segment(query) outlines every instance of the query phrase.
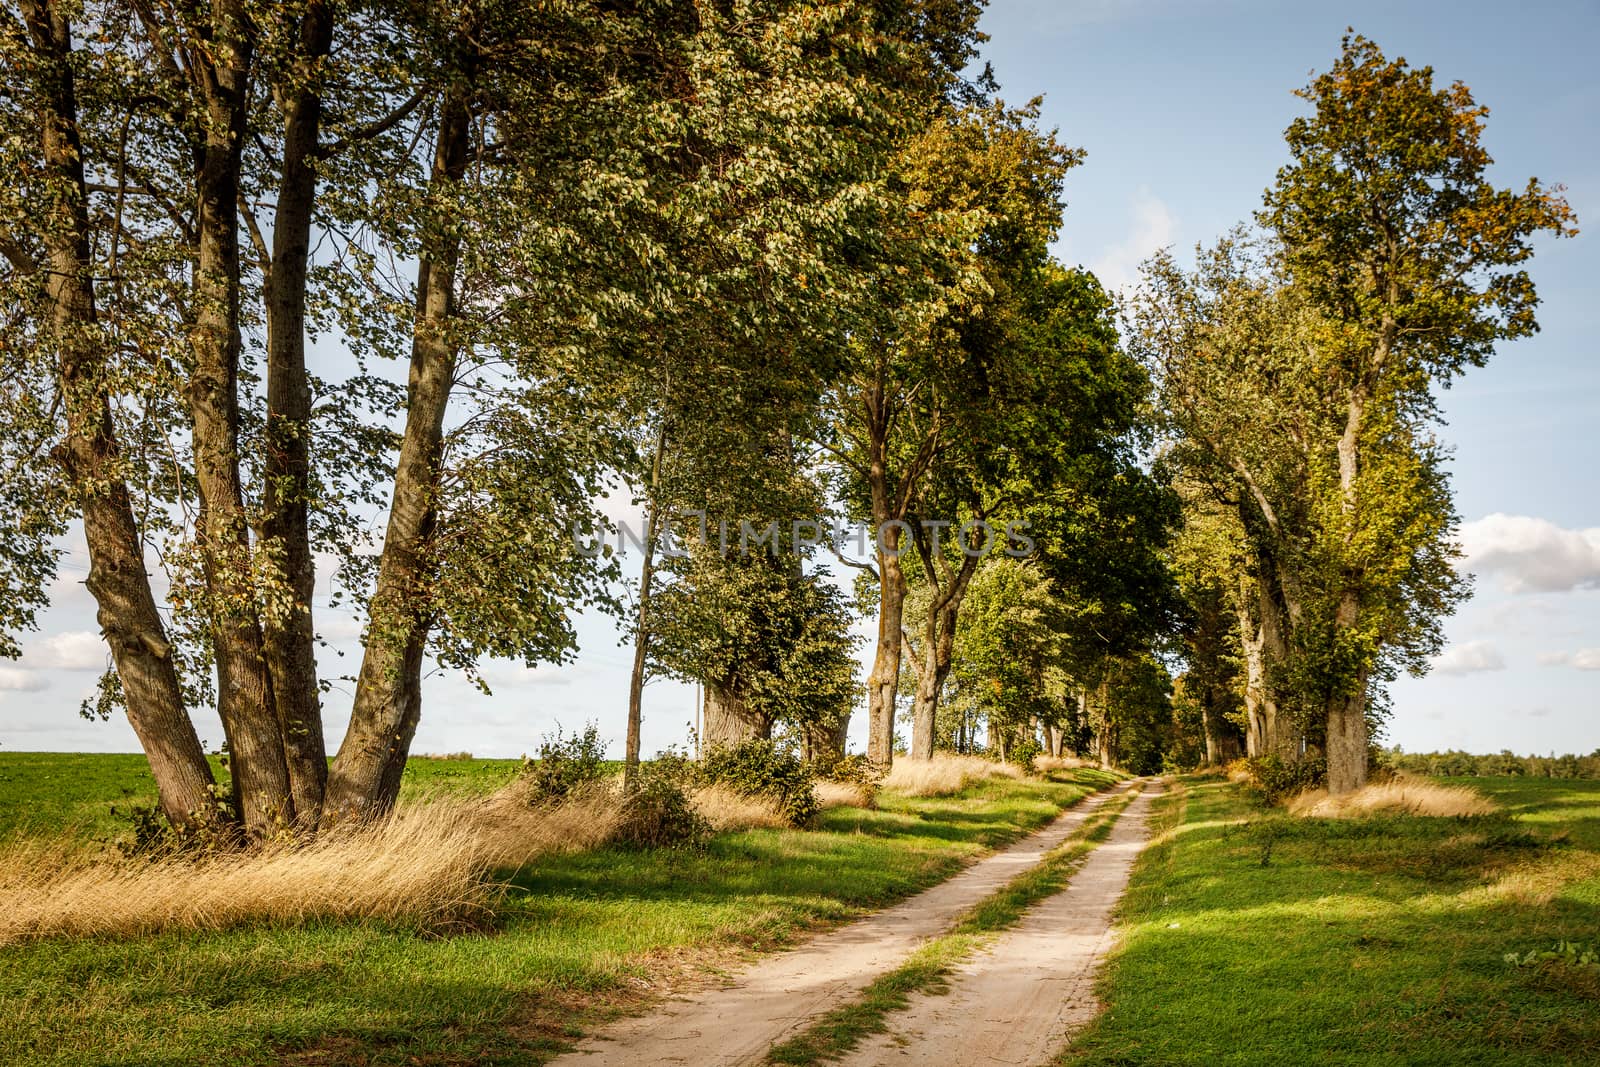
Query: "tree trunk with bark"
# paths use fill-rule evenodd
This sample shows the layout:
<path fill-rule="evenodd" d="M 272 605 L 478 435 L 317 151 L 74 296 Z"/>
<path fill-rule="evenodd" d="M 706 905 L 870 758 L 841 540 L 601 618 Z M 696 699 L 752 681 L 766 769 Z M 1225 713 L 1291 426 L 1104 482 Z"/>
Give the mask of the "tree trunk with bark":
<path fill-rule="evenodd" d="M 313 831 L 319 822 L 328 771 L 320 711 L 311 605 L 315 589 L 315 567 L 309 536 L 311 393 L 305 360 L 305 306 L 316 183 L 314 163 L 321 128 L 322 98 L 315 81 L 318 65 L 331 49 L 334 13 L 326 0 L 310 0 L 299 25 L 298 51 L 280 101 L 285 114 L 282 172 L 273 226 L 271 259 L 266 278 L 267 381 L 262 536 L 275 550 L 267 554 L 267 570 L 289 594 L 285 611 L 267 613 L 263 619 L 263 644 L 283 742 L 298 827 Z"/>
<path fill-rule="evenodd" d="M 705 735 L 702 741 L 707 750 L 726 746 L 731 747 L 746 741 L 770 739 L 773 725 L 770 719 L 753 712 L 744 696 L 733 685 L 708 681 L 705 685 L 704 710 Z"/>
<path fill-rule="evenodd" d="M 258 838 L 295 819 L 283 741 L 265 661 L 252 572 L 252 553 L 239 462 L 240 261 L 238 207 L 243 146 L 247 139 L 252 49 L 247 15 L 240 3 L 224 1 L 212 9 L 206 50 L 197 52 L 193 72 L 203 110 L 203 133 L 195 155 L 196 257 L 192 288 L 195 319 L 191 335 L 194 364 L 187 391 L 193 436 L 195 474 L 200 500 L 196 531 L 208 601 L 206 608 L 217 671 L 218 709 L 229 745 L 235 805 L 248 836 Z"/>
<path fill-rule="evenodd" d="M 868 680 L 869 714 L 868 758 L 879 767 L 887 769 L 893 761 L 894 727 L 902 647 L 901 636 L 904 614 L 905 580 L 898 556 L 879 551 L 879 612 L 877 640 L 872 670 Z M 897 551 L 901 532 L 895 527 L 887 532 L 888 548 Z"/>
<path fill-rule="evenodd" d="M 928 759 L 932 758 L 937 728 L 938 705 L 952 668 L 956 628 L 965 594 L 978 567 L 979 557 L 963 552 L 960 565 L 953 570 L 944 569 L 937 545 L 929 544 L 925 538 L 916 538 L 925 572 L 935 584 L 935 595 L 924 624 L 922 657 L 923 663 L 918 672 L 918 684 L 913 703 L 913 732 L 910 750 L 911 758 Z"/>
<path fill-rule="evenodd" d="M 45 107 L 38 117 L 42 159 L 53 194 L 43 207 L 51 219 L 45 242 L 50 328 L 58 354 L 58 373 L 66 424 L 65 436 L 53 453 L 79 503 L 90 560 L 87 588 L 97 603 L 97 617 L 121 685 L 128 718 L 150 763 L 163 813 L 173 826 L 189 828 L 220 823 L 213 774 L 184 706 L 181 687 L 162 620 L 151 589 L 132 505 L 121 471 L 99 343 L 75 83 L 71 65 L 72 30 L 65 5 L 47 0 L 23 0 L 21 8 L 32 47 L 39 61 Z"/>
<path fill-rule="evenodd" d="M 420 718 L 422 665 L 431 618 L 430 597 L 444 421 L 455 372 L 457 349 L 451 332 L 460 242 L 437 217 L 418 271 L 416 333 L 412 347 L 406 422 L 397 464 L 389 518 L 349 729 L 335 757 L 324 805 L 322 824 L 377 818 L 392 809 L 411 742 Z M 448 202 L 449 191 L 465 174 L 470 145 L 471 115 L 466 86 L 458 83 L 447 92 L 442 108 L 430 183 L 441 202 Z"/>

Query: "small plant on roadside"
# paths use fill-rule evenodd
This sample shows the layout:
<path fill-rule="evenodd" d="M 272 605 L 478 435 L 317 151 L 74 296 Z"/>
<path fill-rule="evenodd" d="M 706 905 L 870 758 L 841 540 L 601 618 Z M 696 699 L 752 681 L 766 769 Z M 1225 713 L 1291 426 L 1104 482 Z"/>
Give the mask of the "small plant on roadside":
<path fill-rule="evenodd" d="M 605 743 L 600 737 L 596 723 L 589 723 L 581 734 L 564 736 L 560 727 L 541 741 L 537 758 L 524 757 L 521 773 L 530 803 L 550 802 L 559 803 L 577 791 L 604 778 Z"/>
<path fill-rule="evenodd" d="M 1320 757 L 1308 757 L 1293 761 L 1287 761 L 1274 754 L 1248 758 L 1237 763 L 1251 786 L 1267 804 L 1278 804 L 1304 791 L 1321 787 L 1326 783 L 1326 761 Z"/>
<path fill-rule="evenodd" d="M 697 848 L 703 846 L 713 829 L 709 821 L 696 809 L 688 786 L 685 768 L 674 759 L 658 760 L 640 766 L 630 789 L 624 798 L 621 816 L 613 838 L 619 845 L 635 848 Z"/>
<path fill-rule="evenodd" d="M 1600 967 L 1600 949 L 1595 946 L 1562 939 L 1550 950 L 1531 950 L 1525 954 L 1515 952 L 1505 953 L 1504 960 L 1509 964 L 1521 967 L 1539 966 L 1550 963 L 1576 967 Z"/>
<path fill-rule="evenodd" d="M 865 807 L 872 807 L 884 775 L 883 769 L 863 753 L 835 757 L 824 761 L 813 761 L 812 767 L 818 780 L 835 783 L 853 787 L 857 803 Z"/>
<path fill-rule="evenodd" d="M 802 826 L 810 822 L 820 810 L 815 793 L 813 770 L 793 751 L 768 740 L 752 740 L 729 746 L 717 746 L 707 753 L 700 767 L 700 779 L 707 784 L 718 784 L 744 795 L 765 797 L 777 805 L 791 825 Z"/>

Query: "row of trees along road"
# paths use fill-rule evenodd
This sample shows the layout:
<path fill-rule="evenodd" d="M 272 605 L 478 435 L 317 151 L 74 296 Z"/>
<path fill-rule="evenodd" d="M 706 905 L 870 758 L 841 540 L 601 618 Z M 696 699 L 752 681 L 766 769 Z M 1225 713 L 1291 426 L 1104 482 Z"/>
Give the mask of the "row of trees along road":
<path fill-rule="evenodd" d="M 1247 754 L 1292 762 L 1325 756 L 1328 785 L 1335 793 L 1359 788 L 1366 780 L 1372 731 L 1384 713 L 1382 683 L 1406 669 L 1420 674 L 1441 644 L 1441 622 L 1469 590 L 1453 537 L 1456 521 L 1438 427 L 1438 390 L 1489 358 L 1496 344 L 1535 332 L 1536 291 L 1525 269 L 1536 235 L 1572 236 L 1576 222 L 1558 187 L 1497 188 L 1489 179 L 1490 157 L 1480 142 L 1487 113 L 1462 83 L 1436 88 L 1430 70 L 1387 59 L 1371 41 L 1350 35 L 1336 64 L 1299 93 L 1313 109 L 1286 131 L 1290 160 L 1266 193 L 1255 232 L 1240 230 L 1200 254 L 1192 272 L 1162 254 L 1147 264 L 1128 339 L 1157 379 L 1167 438 L 1162 457 L 1184 501 L 1185 523 L 1173 560 L 1191 611 L 1182 702 L 1200 711 L 1208 754 L 1225 756 L 1236 744 L 1228 716 L 1241 719 Z"/>
<path fill-rule="evenodd" d="M 636 642 L 625 761 L 637 767 L 645 680 L 659 672 L 705 684 L 708 739 L 721 743 L 790 730 L 812 756 L 838 755 L 857 696 L 847 602 L 828 585 L 816 546 L 787 543 L 794 518 L 858 520 L 885 534 L 849 565 L 878 628 L 866 693 L 870 758 L 890 764 L 901 697 L 909 694 L 910 753 L 988 745 L 1014 756 L 1036 744 L 1154 770 L 1175 744 L 1168 664 L 1185 659 L 1178 704 L 1199 708 L 1209 758 L 1227 756 L 1239 726 L 1250 754 L 1325 752 L 1334 789 L 1360 785 L 1380 682 L 1437 647 L 1439 620 L 1461 596 L 1433 389 L 1534 327 L 1530 237 L 1574 230 L 1558 189 L 1499 190 L 1487 181 L 1481 107 L 1357 37 L 1304 94 L 1314 111 L 1288 129 L 1291 161 L 1268 192 L 1258 232 L 1232 234 L 1186 271 L 1164 254 L 1150 262 L 1123 335 L 1096 279 L 1052 260 L 1066 175 L 1083 155 L 1037 127 L 1038 103 L 1007 107 L 988 71 L 969 81 L 980 4 L 773 0 L 635 5 L 227 0 L 192 10 L 129 0 L 21 0 L 0 10 L 0 253 L 2 654 L 47 600 L 64 536 L 81 527 L 110 666 L 87 713 L 125 713 L 146 749 L 169 821 L 248 841 L 388 812 L 421 714 L 424 663 L 474 673 L 484 655 L 560 663 L 576 650 L 571 613 L 588 606 L 625 614 Z M 312 598 L 320 565 L 367 618 L 350 727 L 329 764 Z M 625 604 L 617 555 L 580 551 L 571 538 L 619 481 L 647 508 L 642 565 Z M 232 770 L 219 792 L 189 714 L 215 700 Z M 778 545 L 749 554 L 743 533 L 776 523 Z M 1030 559 L 1004 556 L 1014 521 L 1026 521 Z M 382 364 L 407 359 L 404 387 Z"/>

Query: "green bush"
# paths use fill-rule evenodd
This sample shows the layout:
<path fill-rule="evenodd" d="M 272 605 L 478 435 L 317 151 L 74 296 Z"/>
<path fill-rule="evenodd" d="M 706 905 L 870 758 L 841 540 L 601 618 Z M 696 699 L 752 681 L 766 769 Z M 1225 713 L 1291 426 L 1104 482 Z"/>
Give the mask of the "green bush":
<path fill-rule="evenodd" d="M 700 766 L 699 777 L 706 784 L 718 784 L 747 796 L 763 797 L 775 802 L 791 826 L 801 826 L 810 822 L 818 812 L 819 805 L 813 789 L 815 779 L 813 771 L 792 749 L 778 745 L 769 740 L 752 740 L 731 746 L 717 746 L 706 754 Z"/>
<path fill-rule="evenodd" d="M 560 802 L 579 789 L 604 777 L 605 744 L 600 738 L 596 724 L 590 722 L 581 734 L 564 737 L 560 727 L 541 741 L 538 757 L 533 759 L 524 756 L 521 773 L 528 788 L 529 802 Z"/>
<path fill-rule="evenodd" d="M 635 848 L 697 848 L 703 846 L 713 831 L 710 823 L 695 809 L 686 783 L 690 780 L 681 761 L 672 759 L 673 753 L 638 768 L 633 787 L 624 800 L 623 814 L 614 839 L 619 845 Z"/>
<path fill-rule="evenodd" d="M 1326 761 L 1321 757 L 1308 756 L 1297 761 L 1287 761 L 1274 754 L 1247 758 L 1240 761 L 1249 777 L 1249 783 L 1268 804 L 1277 804 L 1305 790 L 1323 787 L 1326 783 Z"/>
<path fill-rule="evenodd" d="M 884 773 L 883 769 L 864 754 L 853 754 L 812 761 L 812 771 L 817 778 L 856 786 L 866 806 L 873 806 Z"/>
<path fill-rule="evenodd" d="M 1028 734 L 1017 739 L 1007 747 L 1006 758 L 1007 762 L 1021 767 L 1031 771 L 1034 759 L 1044 753 L 1044 749 L 1035 736 Z"/>

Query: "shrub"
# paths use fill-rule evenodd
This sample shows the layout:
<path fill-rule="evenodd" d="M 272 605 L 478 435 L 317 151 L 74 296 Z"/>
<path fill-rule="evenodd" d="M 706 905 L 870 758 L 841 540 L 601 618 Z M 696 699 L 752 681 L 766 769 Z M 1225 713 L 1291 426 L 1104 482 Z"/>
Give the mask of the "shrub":
<path fill-rule="evenodd" d="M 1268 804 L 1277 804 L 1297 794 L 1326 785 L 1326 761 L 1320 757 L 1309 757 L 1294 761 L 1286 761 L 1273 753 L 1265 756 L 1245 758 L 1229 770 L 1235 773 L 1242 772 L 1243 778 Z"/>
<path fill-rule="evenodd" d="M 1046 751 L 1036 738 L 1029 734 L 1015 740 L 1007 747 L 1006 758 L 1007 762 L 1026 769 L 1030 769 L 1036 759 Z"/>
<path fill-rule="evenodd" d="M 614 840 L 620 845 L 636 848 L 697 848 L 703 845 L 714 829 L 708 819 L 698 811 L 682 776 L 682 768 L 670 763 L 664 766 L 658 761 L 639 766 L 632 790 L 623 797 L 621 816 L 614 833 Z"/>
<path fill-rule="evenodd" d="M 884 775 L 882 768 L 863 754 L 853 754 L 824 761 L 814 761 L 813 768 L 817 776 L 816 790 L 820 807 L 855 806 L 870 808 L 874 806 L 877 792 Z"/>
<path fill-rule="evenodd" d="M 700 778 L 707 785 L 721 785 L 743 795 L 764 797 L 776 803 L 791 826 L 802 826 L 810 822 L 818 812 L 819 806 L 814 790 L 814 773 L 796 753 L 769 740 L 750 740 L 731 746 L 717 746 L 707 753 L 700 766 Z"/>
<path fill-rule="evenodd" d="M 605 744 L 600 738 L 596 724 L 590 722 L 581 734 L 564 737 L 559 726 L 553 735 L 548 735 L 541 741 L 538 758 L 532 760 L 524 755 L 521 773 L 526 786 L 526 795 L 529 803 L 560 802 L 584 787 L 600 780 L 604 775 Z"/>

